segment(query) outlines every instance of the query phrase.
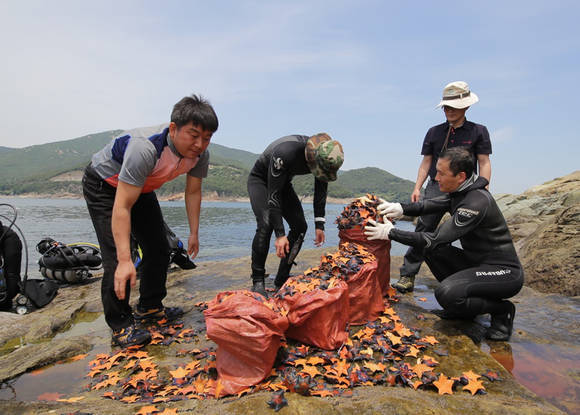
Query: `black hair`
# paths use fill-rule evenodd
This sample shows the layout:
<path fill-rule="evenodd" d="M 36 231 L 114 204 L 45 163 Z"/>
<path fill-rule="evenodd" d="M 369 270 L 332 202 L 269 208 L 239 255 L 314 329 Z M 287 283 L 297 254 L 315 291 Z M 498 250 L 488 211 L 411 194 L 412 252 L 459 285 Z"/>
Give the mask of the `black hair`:
<path fill-rule="evenodd" d="M 205 99 L 203 97 L 193 94 L 190 96 L 184 97 L 174 105 L 171 115 L 171 122 L 174 122 L 177 126 L 179 128 L 191 122 L 196 126 L 199 126 L 205 130 L 214 133 L 218 128 L 218 118 L 211 104 Z"/>
<path fill-rule="evenodd" d="M 452 173 L 456 176 L 460 172 L 465 172 L 467 178 L 471 177 L 474 171 L 474 164 L 473 155 L 467 148 L 463 147 L 454 147 L 446 149 L 439 158 L 449 160 L 449 167 Z"/>

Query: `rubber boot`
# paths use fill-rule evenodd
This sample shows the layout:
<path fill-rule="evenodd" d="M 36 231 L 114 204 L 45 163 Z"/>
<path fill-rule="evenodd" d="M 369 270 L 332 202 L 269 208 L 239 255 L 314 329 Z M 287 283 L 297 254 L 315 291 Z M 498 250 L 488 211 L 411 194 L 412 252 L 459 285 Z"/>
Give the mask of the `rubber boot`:
<path fill-rule="evenodd" d="M 252 276 L 253 285 L 252 287 L 252 291 L 256 293 L 260 294 L 266 298 L 267 300 L 268 296 L 268 295 L 265 288 L 265 277 L 263 276 Z"/>
<path fill-rule="evenodd" d="M 488 329 L 485 338 L 496 341 L 508 341 L 511 336 L 513 328 L 513 323 L 515 315 L 515 305 L 511 302 L 506 300 L 502 302 L 503 312 L 493 313 L 491 315 L 491 325 Z"/>
<path fill-rule="evenodd" d="M 392 284 L 392 287 L 396 289 L 401 293 L 411 292 L 414 290 L 414 286 L 415 276 L 411 276 L 403 275 L 404 276 L 400 276 L 400 278 L 397 282 Z"/>

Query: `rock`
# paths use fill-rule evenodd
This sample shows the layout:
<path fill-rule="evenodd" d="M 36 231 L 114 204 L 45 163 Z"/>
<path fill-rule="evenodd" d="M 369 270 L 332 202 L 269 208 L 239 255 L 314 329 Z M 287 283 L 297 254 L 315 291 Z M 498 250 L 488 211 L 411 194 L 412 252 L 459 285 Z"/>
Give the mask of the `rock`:
<path fill-rule="evenodd" d="M 519 195 L 497 195 L 496 200 L 509 226 L 524 269 L 526 284 L 542 292 L 552 292 L 572 296 L 580 295 L 580 267 L 579 263 L 580 247 L 580 171 L 576 171 L 571 174 L 534 187 Z"/>
<path fill-rule="evenodd" d="M 526 239 L 520 250 L 520 259 L 524 267 L 526 285 L 543 292 L 554 292 L 570 296 L 580 296 L 580 203 L 562 210 L 551 220 L 538 226 L 536 230 L 530 235 Z"/>
<path fill-rule="evenodd" d="M 57 340 L 36 344 L 30 344 L 20 348 L 7 355 L 0 357 L 0 382 L 4 382 L 24 373 L 47 365 L 63 359 L 87 352 L 92 347 L 88 340 L 83 338 Z"/>

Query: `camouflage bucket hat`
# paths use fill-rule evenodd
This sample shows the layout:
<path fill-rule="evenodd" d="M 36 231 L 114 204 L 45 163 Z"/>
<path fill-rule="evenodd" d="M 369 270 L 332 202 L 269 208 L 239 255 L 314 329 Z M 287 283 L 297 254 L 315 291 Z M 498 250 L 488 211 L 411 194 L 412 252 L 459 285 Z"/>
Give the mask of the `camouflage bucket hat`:
<path fill-rule="evenodd" d="M 326 133 L 320 133 L 309 138 L 305 148 L 305 155 L 308 166 L 313 175 L 320 180 L 328 182 L 337 180 L 337 172 L 343 163 L 344 159 L 344 154 L 341 144 L 337 141 L 331 139 Z"/>

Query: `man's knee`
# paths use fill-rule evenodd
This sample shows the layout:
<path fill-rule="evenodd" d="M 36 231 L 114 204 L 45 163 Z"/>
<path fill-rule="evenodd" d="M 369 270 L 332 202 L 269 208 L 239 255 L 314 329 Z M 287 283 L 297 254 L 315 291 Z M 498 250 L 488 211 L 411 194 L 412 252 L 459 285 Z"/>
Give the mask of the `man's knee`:
<path fill-rule="evenodd" d="M 438 302 L 443 308 L 448 309 L 452 308 L 454 309 L 461 308 L 462 304 L 465 301 L 460 296 L 458 292 L 454 288 L 451 284 L 447 284 L 443 281 L 435 290 L 435 296 Z"/>
<path fill-rule="evenodd" d="M 464 291 L 459 289 L 451 284 L 447 284 L 443 281 L 435 290 L 435 296 L 439 304 L 446 310 L 452 310 L 457 313 L 466 315 L 472 315 L 472 312 L 470 302 Z"/>

